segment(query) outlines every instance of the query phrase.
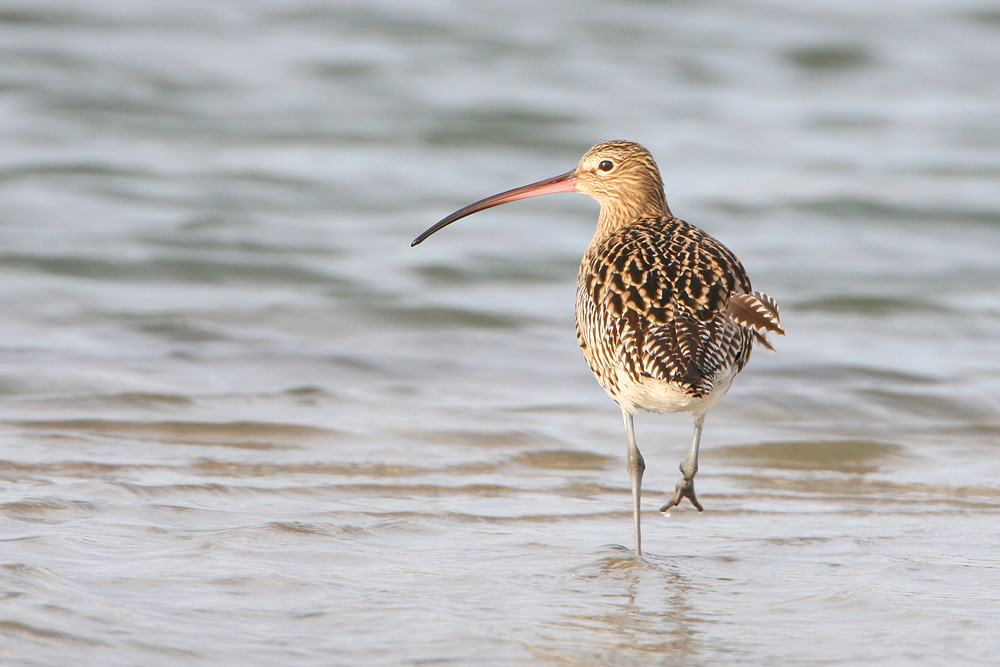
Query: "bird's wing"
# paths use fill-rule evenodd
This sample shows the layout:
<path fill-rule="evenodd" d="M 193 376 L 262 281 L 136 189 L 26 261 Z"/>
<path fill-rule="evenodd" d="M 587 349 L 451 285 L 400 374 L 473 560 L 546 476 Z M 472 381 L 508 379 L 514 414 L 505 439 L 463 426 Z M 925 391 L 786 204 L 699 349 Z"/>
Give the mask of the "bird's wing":
<path fill-rule="evenodd" d="M 578 326 L 592 330 L 580 333 L 581 343 L 602 350 L 593 360 L 612 368 L 623 368 L 637 381 L 645 377 L 676 384 L 695 397 L 711 391 L 718 374 L 731 366 L 741 369 L 749 357 L 751 330 L 733 319 L 728 310 L 730 295 L 748 293 L 751 285 L 741 264 L 725 246 L 695 227 L 674 218 L 635 223 L 608 238 L 585 257 L 581 270 L 579 305 L 584 321 Z"/>

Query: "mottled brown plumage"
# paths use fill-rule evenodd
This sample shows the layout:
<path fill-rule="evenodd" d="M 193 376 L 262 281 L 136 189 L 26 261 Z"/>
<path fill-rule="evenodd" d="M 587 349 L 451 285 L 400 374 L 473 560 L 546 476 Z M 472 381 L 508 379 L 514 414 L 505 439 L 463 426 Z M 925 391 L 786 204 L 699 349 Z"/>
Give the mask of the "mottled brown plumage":
<path fill-rule="evenodd" d="M 751 286 L 740 263 L 726 248 L 696 228 L 674 217 L 640 219 L 624 226 L 589 248 L 581 264 L 577 302 L 577 335 L 586 360 L 606 391 L 621 403 L 622 398 L 615 370 L 624 368 L 630 381 L 639 382 L 643 377 L 676 385 L 693 398 L 701 398 L 713 390 L 717 378 L 731 368 L 741 370 L 750 357 L 752 332 L 731 319 L 726 308 L 731 295 L 749 292 Z M 631 411 L 645 406 L 630 404 Z"/>
<path fill-rule="evenodd" d="M 641 554 L 640 510 L 641 480 L 645 466 L 634 439 L 633 416 L 639 409 L 655 412 L 691 411 L 695 417 L 695 434 L 691 449 L 681 465 L 682 477 L 671 500 L 660 509 L 666 510 L 687 498 L 701 511 L 692 483 L 698 467 L 698 451 L 704 415 L 724 394 L 748 361 L 755 341 L 770 347 L 766 333 L 783 334 L 775 301 L 753 290 L 742 264 L 725 246 L 699 229 L 671 215 L 658 169 L 649 151 L 634 142 L 612 141 L 593 146 L 571 172 L 484 199 L 453 213 L 420 235 L 413 245 L 456 220 L 486 208 L 532 196 L 560 192 L 583 192 L 602 204 L 596 232 L 580 266 L 576 306 L 577 334 L 583 354 L 599 383 L 622 409 L 628 439 L 628 468 L 631 480 L 636 553 Z"/>

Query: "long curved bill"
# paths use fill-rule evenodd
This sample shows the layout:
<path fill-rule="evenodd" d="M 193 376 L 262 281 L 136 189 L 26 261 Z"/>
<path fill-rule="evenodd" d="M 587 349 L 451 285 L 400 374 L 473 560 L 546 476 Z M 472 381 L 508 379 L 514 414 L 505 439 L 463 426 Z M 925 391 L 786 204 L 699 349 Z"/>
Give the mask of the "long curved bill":
<path fill-rule="evenodd" d="M 574 170 L 561 175 L 500 193 L 471 204 L 453 213 L 440 221 L 422 233 L 411 243 L 411 247 L 417 245 L 436 232 L 458 220 L 480 211 L 506 203 L 527 198 L 549 194 L 565 192 L 576 192 L 576 186 L 578 178 Z"/>

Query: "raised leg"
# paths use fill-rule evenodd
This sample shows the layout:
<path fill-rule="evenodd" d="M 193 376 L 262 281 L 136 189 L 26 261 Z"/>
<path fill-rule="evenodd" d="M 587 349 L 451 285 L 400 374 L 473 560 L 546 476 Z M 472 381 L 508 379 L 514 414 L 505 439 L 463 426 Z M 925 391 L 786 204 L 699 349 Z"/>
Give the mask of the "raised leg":
<path fill-rule="evenodd" d="M 680 465 L 682 477 L 677 483 L 674 495 L 670 501 L 660 508 L 661 512 L 666 511 L 675 506 L 679 505 L 684 497 L 688 498 L 694 507 L 699 511 L 703 511 L 703 507 L 696 498 L 693 481 L 698 469 L 698 454 L 704 419 L 704 415 L 696 417 L 693 441 L 690 449 L 687 455 Z"/>
<path fill-rule="evenodd" d="M 643 458 L 636 444 L 634 430 L 632 413 L 623 409 L 622 413 L 627 435 L 627 467 L 631 483 L 633 507 L 635 552 L 637 557 L 641 555 L 640 503 L 641 495 L 641 482 L 645 467 Z"/>

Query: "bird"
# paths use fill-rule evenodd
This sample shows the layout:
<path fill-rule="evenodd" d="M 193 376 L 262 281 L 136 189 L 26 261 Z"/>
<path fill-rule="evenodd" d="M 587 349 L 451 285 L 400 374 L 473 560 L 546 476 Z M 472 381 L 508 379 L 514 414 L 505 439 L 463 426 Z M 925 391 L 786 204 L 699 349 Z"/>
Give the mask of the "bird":
<path fill-rule="evenodd" d="M 693 489 L 705 414 L 721 399 L 748 361 L 755 343 L 773 350 L 767 334 L 784 335 L 777 304 L 772 297 L 754 290 L 741 262 L 726 246 L 699 228 L 674 216 L 669 208 L 660 171 L 650 152 L 638 143 L 617 140 L 600 143 L 589 149 L 571 171 L 482 199 L 448 215 L 415 238 L 410 246 L 416 246 L 443 228 L 474 213 L 516 200 L 556 193 L 584 193 L 601 204 L 596 231 L 580 265 L 576 298 L 576 333 L 582 353 L 599 384 L 620 407 L 626 432 L 627 466 L 631 487 L 635 555 L 641 558 L 641 488 L 645 464 L 635 438 L 633 418 L 640 410 L 656 413 L 690 412 L 694 418 L 694 435 L 689 451 L 679 465 L 681 476 L 670 499 L 659 509 L 663 513 L 687 499 L 699 512 L 704 510 Z"/>

